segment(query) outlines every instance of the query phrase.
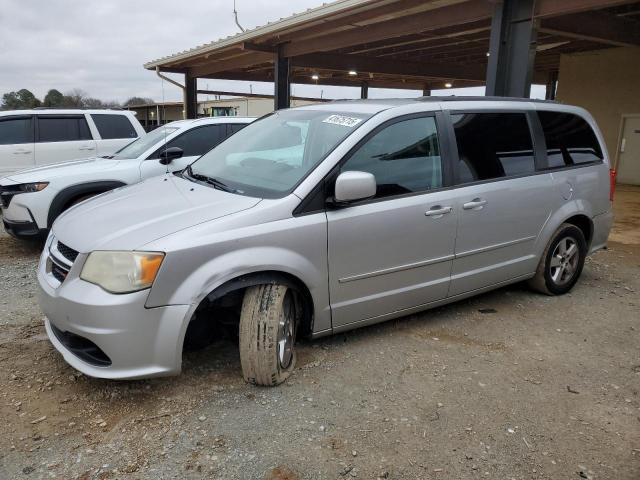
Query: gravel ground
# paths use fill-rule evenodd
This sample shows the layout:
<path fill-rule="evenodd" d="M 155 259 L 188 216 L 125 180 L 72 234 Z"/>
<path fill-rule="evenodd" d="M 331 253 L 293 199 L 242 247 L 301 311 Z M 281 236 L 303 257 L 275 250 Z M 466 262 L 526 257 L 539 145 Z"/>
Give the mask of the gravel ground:
<path fill-rule="evenodd" d="M 93 479 L 200 478 L 247 479 L 484 479 L 640 479 L 640 245 L 624 233 L 640 226 L 627 218 L 608 249 L 589 258 L 581 281 L 569 295 L 548 298 L 516 285 L 432 311 L 302 345 L 296 372 L 283 386 L 268 389 L 248 386 L 242 381 L 237 346 L 222 341 L 203 351 L 187 354 L 183 375 L 174 378 L 121 382 L 91 379 L 71 369 L 46 340 L 36 297 L 34 270 L 40 248 L 0 236 L 0 412 L 4 427 L 0 442 L 0 479 L 27 478 Z"/>

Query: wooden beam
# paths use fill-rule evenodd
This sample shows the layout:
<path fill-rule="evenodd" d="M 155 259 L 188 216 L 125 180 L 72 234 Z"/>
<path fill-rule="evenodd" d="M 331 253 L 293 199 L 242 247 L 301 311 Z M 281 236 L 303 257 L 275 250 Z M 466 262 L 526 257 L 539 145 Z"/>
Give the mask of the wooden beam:
<path fill-rule="evenodd" d="M 559 16 L 564 15 L 613 7 L 634 2 L 634 0 L 537 0 L 535 7 L 535 12 L 534 17 L 539 18 Z"/>
<path fill-rule="evenodd" d="M 273 62 L 274 53 L 258 52 L 249 52 L 229 59 L 218 61 L 213 60 L 209 63 L 205 63 L 199 66 L 193 67 L 189 69 L 190 75 L 197 77 L 203 77 L 224 71 L 241 69 L 251 67 L 262 63 Z"/>
<path fill-rule="evenodd" d="M 243 42 L 241 45 L 241 49 L 245 51 L 256 51 L 270 53 L 277 53 L 277 47 L 266 45 L 258 44 L 251 42 Z"/>
<path fill-rule="evenodd" d="M 445 64 L 435 64 L 404 61 L 357 55 L 343 55 L 331 53 L 315 53 L 291 58 L 293 66 L 342 71 L 354 70 L 358 72 L 420 77 L 434 77 L 452 79 L 479 80 L 484 79 L 484 69 L 476 66 L 460 66 Z"/>
<path fill-rule="evenodd" d="M 583 12 L 566 16 L 544 19 L 539 31 L 565 37 L 592 41 L 614 46 L 635 46 L 640 45 L 640 29 L 635 21 L 601 12 Z"/>
<path fill-rule="evenodd" d="M 256 98 L 273 99 L 273 94 L 243 93 L 245 92 L 236 92 L 213 90 L 198 90 L 197 93 L 199 94 L 214 95 L 220 95 L 229 96 L 237 98 L 239 97 Z M 291 96 L 291 100 L 299 100 L 319 102 L 326 102 L 330 100 L 315 97 Z M 214 99 L 209 101 L 215 101 Z M 198 102 L 202 104 L 202 101 Z"/>
<path fill-rule="evenodd" d="M 492 14 L 492 8 L 489 2 L 482 0 L 473 0 L 408 16 L 394 19 L 360 27 L 356 27 L 341 33 L 332 34 L 306 40 L 289 43 L 283 46 L 283 56 L 297 56 L 315 52 L 328 51 L 404 36 L 414 33 L 419 33 L 490 18 Z"/>

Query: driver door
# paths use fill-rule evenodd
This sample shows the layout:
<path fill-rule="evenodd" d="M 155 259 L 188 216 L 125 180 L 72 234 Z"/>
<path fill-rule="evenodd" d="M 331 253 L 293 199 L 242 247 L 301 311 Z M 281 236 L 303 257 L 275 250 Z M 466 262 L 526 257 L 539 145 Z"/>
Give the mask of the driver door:
<path fill-rule="evenodd" d="M 158 149 L 141 164 L 141 180 L 154 176 L 163 174 L 167 171 L 172 172 L 179 171 L 183 169 L 202 155 L 223 141 L 227 136 L 227 124 L 212 124 L 197 127 L 187 131 L 169 141 Z M 177 147 L 183 150 L 183 157 L 175 159 L 168 165 L 164 165 L 160 163 L 159 156 L 161 152 L 170 147 Z"/>
<path fill-rule="evenodd" d="M 457 223 L 455 192 L 443 188 L 446 184 L 443 174 L 445 170 L 438 137 L 437 123 L 433 114 L 396 121 L 378 128 L 364 142 L 341 166 L 340 171 L 362 171 L 371 173 L 376 177 L 377 191 L 375 198 L 327 211 L 328 227 L 329 283 L 333 327 L 337 328 L 356 322 L 385 318 L 411 308 L 445 298 L 449 287 Z"/>

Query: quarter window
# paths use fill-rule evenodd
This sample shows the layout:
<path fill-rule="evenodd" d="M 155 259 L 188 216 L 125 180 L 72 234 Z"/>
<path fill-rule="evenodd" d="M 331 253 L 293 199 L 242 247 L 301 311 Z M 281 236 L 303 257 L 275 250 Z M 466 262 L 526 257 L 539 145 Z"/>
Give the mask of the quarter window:
<path fill-rule="evenodd" d="M 33 132 L 31 120 L 31 117 L 0 119 L 0 145 L 20 144 L 29 143 L 33 143 Z"/>
<path fill-rule="evenodd" d="M 397 122 L 385 128 L 374 135 L 348 159 L 340 171 L 358 171 L 369 172 L 375 176 L 377 184 L 376 198 L 430 190 L 442 187 L 442 163 L 435 120 L 433 117 L 423 117 Z"/>
<path fill-rule="evenodd" d="M 78 117 L 68 117 L 40 116 L 38 119 L 38 142 L 53 142 L 70 141 L 91 140 L 92 138 L 86 120 L 84 116 Z"/>
<path fill-rule="evenodd" d="M 530 130 L 525 113 L 473 113 L 455 114 L 451 116 L 455 133 L 459 159 L 457 167 L 457 183 L 461 184 L 510 176 L 535 173 L 535 161 Z"/>
<path fill-rule="evenodd" d="M 113 139 L 134 138 L 138 137 L 137 133 L 129 120 L 125 115 L 109 114 L 92 114 L 91 116 L 95 124 L 102 139 Z"/>
<path fill-rule="evenodd" d="M 538 113 L 544 134 L 547 151 L 547 164 L 549 168 L 559 168 L 570 165 L 601 161 L 603 156 L 597 137 L 587 122 L 583 119 L 575 115 L 567 113 L 538 111 Z"/>

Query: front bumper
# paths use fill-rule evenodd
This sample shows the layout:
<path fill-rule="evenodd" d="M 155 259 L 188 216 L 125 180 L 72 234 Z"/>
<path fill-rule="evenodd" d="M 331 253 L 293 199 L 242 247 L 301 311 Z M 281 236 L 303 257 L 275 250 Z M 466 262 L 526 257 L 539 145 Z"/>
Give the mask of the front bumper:
<path fill-rule="evenodd" d="M 3 217 L 3 225 L 6 232 L 16 238 L 23 239 L 32 239 L 37 240 L 46 238 L 47 230 L 45 229 L 40 229 L 35 221 L 11 221 Z"/>
<path fill-rule="evenodd" d="M 180 373 L 184 334 L 189 317 L 189 305 L 176 305 L 154 308 L 144 308 L 149 290 L 121 295 L 111 294 L 94 285 L 79 279 L 79 271 L 85 257 L 81 253 L 62 283 L 47 272 L 46 263 L 49 252 L 48 244 L 41 259 L 38 274 L 40 305 L 45 315 L 45 328 L 50 341 L 72 367 L 89 376 L 112 379 L 133 379 L 172 375 Z"/>

